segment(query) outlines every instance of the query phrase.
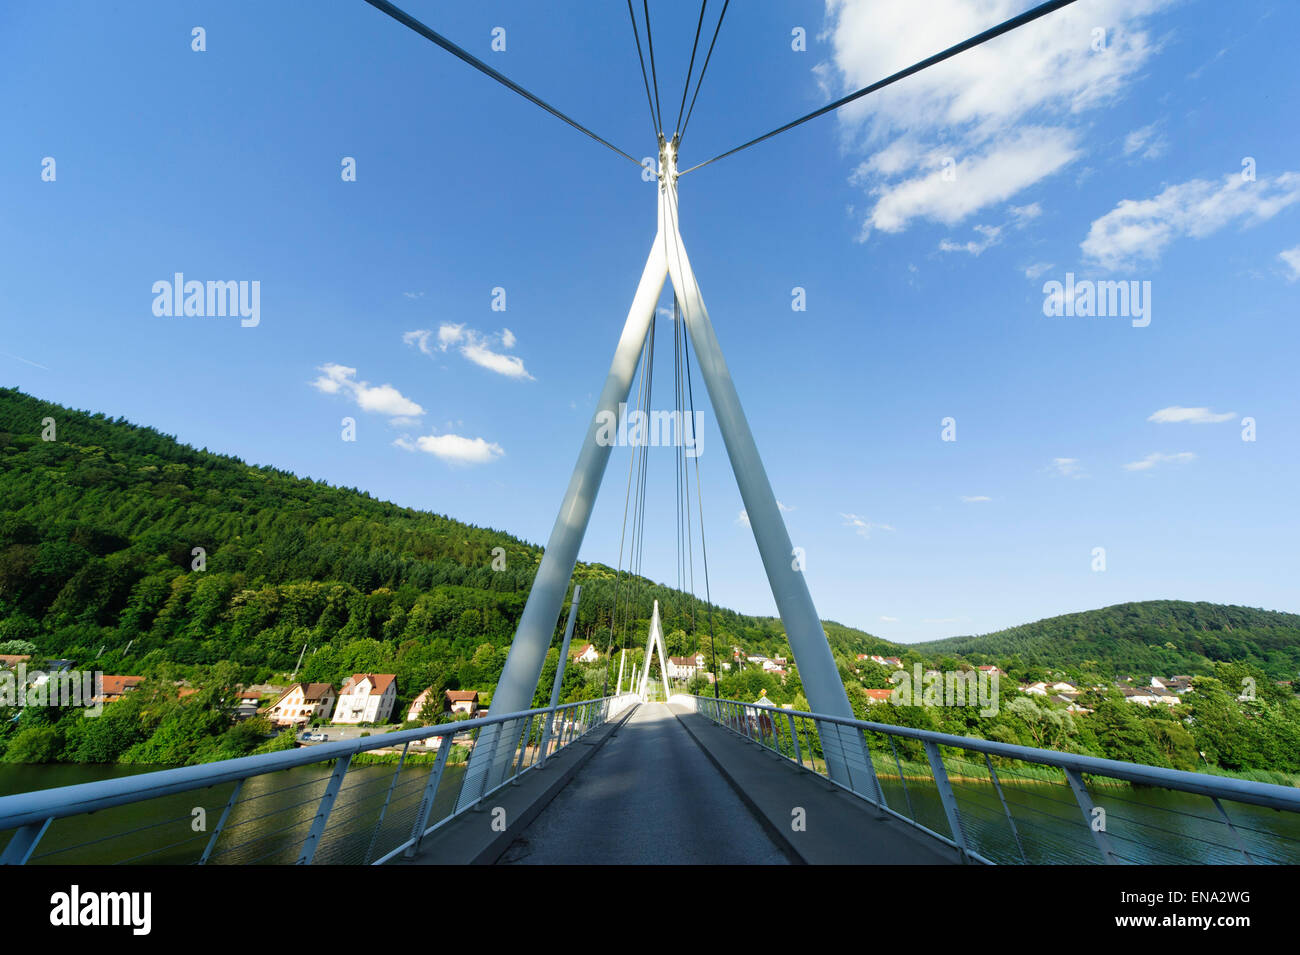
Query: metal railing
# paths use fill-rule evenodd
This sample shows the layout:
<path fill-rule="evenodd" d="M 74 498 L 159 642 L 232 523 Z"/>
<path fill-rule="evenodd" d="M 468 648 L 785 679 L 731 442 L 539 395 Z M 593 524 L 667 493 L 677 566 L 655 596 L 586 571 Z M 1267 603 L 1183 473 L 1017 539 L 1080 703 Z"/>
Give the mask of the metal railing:
<path fill-rule="evenodd" d="M 480 809 L 489 797 L 638 701 L 631 694 L 388 733 L 222 761 L 0 797 L 0 864 L 219 864 L 381 864 L 399 856 L 413 857 L 429 834 L 465 812 Z M 468 759 L 483 728 L 494 726 L 515 742 L 510 768 L 502 782 L 489 789 L 487 760 L 470 772 Z"/>
<path fill-rule="evenodd" d="M 1164 864 L 1300 864 L 1300 788 L 1149 766 L 897 726 L 705 697 L 692 697 L 698 714 L 859 796 L 885 815 L 895 817 L 955 848 L 971 861 L 993 864 L 1099 863 Z M 848 783 L 829 779 L 826 746 L 833 761 L 847 767 Z"/>

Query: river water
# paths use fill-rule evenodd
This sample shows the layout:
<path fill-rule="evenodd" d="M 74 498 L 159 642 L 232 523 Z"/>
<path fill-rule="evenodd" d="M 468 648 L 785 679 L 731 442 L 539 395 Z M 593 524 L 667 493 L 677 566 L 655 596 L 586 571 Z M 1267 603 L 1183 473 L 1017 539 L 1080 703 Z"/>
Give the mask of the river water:
<path fill-rule="evenodd" d="M 1093 780 L 1089 782 L 1094 803 L 1104 811 L 1104 835 L 1117 861 L 1140 863 L 1245 863 L 1242 847 L 1259 863 L 1300 863 L 1300 815 L 1223 801 L 1234 827 L 1228 828 L 1209 797 L 1124 785 L 1109 786 Z M 111 863 L 192 864 L 202 858 L 234 786 L 224 785 L 55 821 L 35 851 L 32 864 L 104 864 Z M 1065 780 L 1017 780 L 1012 772 L 1000 773 L 1002 794 L 987 780 L 953 778 L 961 820 L 970 843 L 992 861 L 1009 864 L 1099 863 L 1102 850 Z M 410 836 L 431 767 L 427 764 L 404 766 L 399 775 L 395 765 L 356 766 L 348 771 L 314 861 L 318 863 L 366 863 L 375 861 Z M 295 862 L 333 768 L 327 765 L 292 769 L 249 779 L 207 861 L 214 863 L 266 864 Z M 0 766 L 0 795 L 126 776 L 161 768 L 70 764 Z M 910 773 L 905 785 L 897 773 L 880 777 L 888 806 L 943 835 L 950 830 L 933 782 Z M 451 763 L 445 770 L 429 823 L 451 814 L 465 767 Z"/>

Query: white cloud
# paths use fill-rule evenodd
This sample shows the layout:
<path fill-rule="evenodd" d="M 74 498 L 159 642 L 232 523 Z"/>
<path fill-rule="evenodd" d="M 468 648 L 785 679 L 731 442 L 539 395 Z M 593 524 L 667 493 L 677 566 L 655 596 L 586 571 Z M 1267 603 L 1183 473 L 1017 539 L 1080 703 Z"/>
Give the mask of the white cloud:
<path fill-rule="evenodd" d="M 899 618 L 888 616 L 882 615 L 879 619 L 883 622 L 898 622 Z"/>
<path fill-rule="evenodd" d="M 412 299 L 417 299 L 423 297 L 425 293 L 423 291 L 415 292 L 410 291 L 406 291 L 402 293 L 405 297 Z"/>
<path fill-rule="evenodd" d="M 954 180 L 945 179 L 940 157 L 930 157 L 929 171 L 895 183 L 876 185 L 868 191 L 877 199 L 863 225 L 859 238 L 865 240 L 874 229 L 889 233 L 902 232 L 916 219 L 927 219 L 953 226 L 977 211 L 1005 200 L 1063 167 L 1079 155 L 1074 132 L 1062 128 L 1027 127 L 956 161 Z M 855 176 L 854 181 L 861 183 L 862 176 Z"/>
<path fill-rule="evenodd" d="M 1235 412 L 1215 413 L 1204 407 L 1184 407 L 1175 405 L 1158 410 L 1148 417 L 1148 422 L 1167 423 L 1195 423 L 1199 424 L 1224 422 L 1235 418 Z"/>
<path fill-rule="evenodd" d="M 400 437 L 393 442 L 395 446 L 410 451 L 420 450 L 453 464 L 478 464 L 491 462 L 505 453 L 499 444 L 489 442 L 482 438 L 468 438 L 454 434 L 417 436 L 413 441 L 407 436 Z"/>
<path fill-rule="evenodd" d="M 1034 263 L 1024 269 L 1024 273 L 1027 278 L 1031 280 L 1036 280 L 1056 266 L 1051 263 Z"/>
<path fill-rule="evenodd" d="M 1286 266 L 1288 270 L 1288 281 L 1293 282 L 1300 279 L 1300 245 L 1283 251 L 1278 256 Z"/>
<path fill-rule="evenodd" d="M 1060 170 L 1079 156 L 1080 113 L 1115 100 L 1157 50 L 1143 28 L 1143 18 L 1177 0 L 1095 0 L 1070 6 L 850 104 L 837 112 L 847 141 L 871 152 L 852 178 L 876 200 L 864 217 L 862 238 L 874 230 L 897 233 L 919 218 L 952 225 L 984 207 L 1003 201 Z M 847 92 L 867 85 L 1024 11 L 1027 0 L 928 0 L 920 17 L 915 0 L 826 0 L 830 57 L 813 70 L 829 95 Z M 1106 27 L 1106 49 L 1092 50 L 1092 29 L 1099 25 Z M 943 157 L 954 158 L 956 177 L 947 181 L 942 178 Z"/>
<path fill-rule="evenodd" d="M 423 354 L 432 354 L 432 348 L 430 342 L 431 332 L 427 330 L 417 330 L 404 333 L 402 341 L 406 344 L 415 345 Z"/>
<path fill-rule="evenodd" d="M 1074 478 L 1079 478 L 1084 476 L 1080 462 L 1077 458 L 1058 457 L 1053 459 L 1052 465 L 1056 472 L 1060 476 Z"/>
<path fill-rule="evenodd" d="M 961 501 L 968 503 L 974 503 L 989 502 L 992 500 L 989 496 L 961 496 Z"/>
<path fill-rule="evenodd" d="M 842 513 L 840 517 L 844 518 L 844 526 L 853 528 L 858 535 L 869 538 L 872 530 L 894 531 L 893 527 L 887 524 L 873 523 L 855 514 Z"/>
<path fill-rule="evenodd" d="M 494 349 L 494 342 L 498 340 L 504 349 L 513 348 L 517 341 L 515 334 L 507 328 L 494 336 L 485 335 L 463 324 L 443 323 L 436 332 L 438 350 L 445 352 L 453 345 L 457 346 L 462 356 L 483 368 L 508 377 L 533 380 L 533 376 L 527 372 L 522 359 L 517 356 L 504 354 Z M 424 329 L 407 332 L 403 335 L 403 343 L 418 347 L 423 354 L 433 354 L 433 331 Z"/>
<path fill-rule="evenodd" d="M 973 240 L 961 244 L 945 239 L 940 242 L 939 249 L 946 252 L 963 251 L 972 255 L 977 256 L 990 247 L 998 243 L 1002 231 L 1001 227 L 994 226 L 976 225 L 973 229 L 984 237 L 983 241 Z"/>
<path fill-rule="evenodd" d="M 1123 465 L 1124 470 L 1137 471 L 1149 470 L 1162 463 L 1187 463 L 1195 459 L 1195 455 L 1191 452 L 1181 452 L 1170 454 L 1155 452 L 1140 460 Z"/>
<path fill-rule="evenodd" d="M 362 410 L 391 417 L 412 419 L 424 414 L 424 410 L 419 404 L 404 396 L 395 388 L 388 384 L 374 386 L 356 379 L 357 369 L 334 363 L 328 363 L 317 368 L 322 373 L 311 385 L 325 394 L 345 394 L 351 397 Z"/>
<path fill-rule="evenodd" d="M 1183 237 L 1203 238 L 1235 222 L 1246 228 L 1267 221 L 1289 206 L 1300 201 L 1300 173 L 1289 172 L 1248 182 L 1235 172 L 1228 174 L 1216 183 L 1199 179 L 1166 187 L 1158 196 L 1142 200 L 1124 199 L 1112 210 L 1093 222 L 1081 248 L 1086 257 L 1106 268 L 1118 268 L 1142 262 L 1154 263 L 1173 240 Z"/>
<path fill-rule="evenodd" d="M 1158 133 L 1157 124 L 1152 124 L 1130 132 L 1125 138 L 1123 149 L 1124 153 L 1127 157 L 1138 153 L 1142 159 L 1155 159 L 1164 153 L 1168 144 L 1164 136 Z"/>

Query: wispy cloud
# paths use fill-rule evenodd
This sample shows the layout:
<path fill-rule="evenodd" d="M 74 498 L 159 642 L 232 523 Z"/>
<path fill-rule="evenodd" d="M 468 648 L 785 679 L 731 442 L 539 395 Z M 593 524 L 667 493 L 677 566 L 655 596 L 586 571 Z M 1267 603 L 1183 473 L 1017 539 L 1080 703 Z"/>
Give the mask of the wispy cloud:
<path fill-rule="evenodd" d="M 1179 238 L 1204 238 L 1235 222 L 1246 228 L 1266 221 L 1300 200 L 1300 173 L 1290 172 L 1246 182 L 1239 172 L 1232 172 L 1216 183 L 1199 179 L 1167 187 L 1155 197 L 1141 200 L 1124 199 L 1112 210 L 1094 221 L 1080 246 L 1086 258 L 1106 268 L 1120 268 L 1140 263 L 1155 263 L 1170 243 Z"/>
<path fill-rule="evenodd" d="M 1142 159 L 1156 159 L 1166 151 L 1168 144 L 1166 138 L 1158 131 L 1158 124 L 1152 124 L 1132 131 L 1125 138 L 1123 149 L 1125 156 L 1137 156 Z"/>
<path fill-rule="evenodd" d="M 1154 452 L 1140 460 L 1124 464 L 1123 469 L 1133 471 L 1142 471 L 1149 470 L 1163 463 L 1187 463 L 1195 459 L 1195 454 L 1191 452 L 1181 452 L 1170 454 Z"/>
<path fill-rule="evenodd" d="M 1235 412 L 1215 413 L 1205 407 L 1185 407 L 1177 405 L 1159 409 L 1148 417 L 1148 422 L 1165 423 L 1193 423 L 1197 424 L 1216 423 L 1227 421 L 1235 417 Z"/>
<path fill-rule="evenodd" d="M 1051 270 L 1055 266 L 1051 263 L 1035 263 L 1024 268 L 1024 273 L 1027 278 L 1031 280 L 1036 280 L 1044 274 Z"/>
<path fill-rule="evenodd" d="M 463 324 L 442 323 L 437 330 L 419 329 L 403 333 L 403 343 L 417 347 L 424 354 L 433 355 L 435 350 L 445 352 L 453 346 L 468 360 L 490 371 L 511 378 L 533 380 L 533 376 L 527 371 L 521 358 L 498 351 L 495 346 L 499 343 L 501 348 L 512 349 L 518 341 L 515 335 L 508 327 L 493 335 L 484 334 Z"/>
<path fill-rule="evenodd" d="M 879 619 L 883 622 L 898 622 L 900 618 L 885 615 L 881 615 Z"/>
<path fill-rule="evenodd" d="M 321 374 L 311 385 L 325 394 L 343 394 L 351 398 L 364 411 L 388 416 L 395 419 L 413 419 L 425 414 L 424 409 L 417 403 L 401 394 L 397 389 L 388 384 L 373 386 L 356 378 L 357 372 L 355 368 L 329 362 L 317 369 Z"/>
<path fill-rule="evenodd" d="M 1051 468 L 1057 475 L 1069 478 L 1080 478 L 1085 476 L 1079 459 L 1066 457 L 1058 457 L 1053 458 Z"/>
<path fill-rule="evenodd" d="M 990 502 L 992 497 L 982 496 L 962 496 L 961 500 L 966 503 L 977 503 Z"/>
<path fill-rule="evenodd" d="M 1278 257 L 1282 260 L 1287 270 L 1287 280 L 1292 283 L 1300 279 L 1300 245 L 1280 252 Z"/>
<path fill-rule="evenodd" d="M 432 434 L 417 437 L 413 440 L 404 434 L 392 443 L 397 447 L 410 451 L 421 451 L 439 458 L 449 463 L 461 465 L 488 463 L 504 455 L 504 451 L 500 445 L 481 438 L 469 438 L 454 434 Z"/>
<path fill-rule="evenodd" d="M 841 517 L 845 520 L 843 526 L 852 528 L 860 537 L 869 538 L 872 530 L 894 531 L 894 527 L 887 524 L 871 522 L 855 514 L 842 513 Z"/>

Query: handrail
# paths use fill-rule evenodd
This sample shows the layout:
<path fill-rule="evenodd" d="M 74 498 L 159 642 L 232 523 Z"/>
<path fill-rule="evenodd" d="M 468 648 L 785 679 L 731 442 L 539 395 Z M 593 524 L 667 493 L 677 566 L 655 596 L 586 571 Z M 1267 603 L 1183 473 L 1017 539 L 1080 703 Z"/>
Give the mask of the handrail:
<path fill-rule="evenodd" d="M 321 763 L 376 749 L 384 749 L 434 737 L 452 737 L 486 726 L 533 717 L 616 699 L 605 697 L 416 729 L 400 730 L 350 741 L 341 741 L 281 752 L 262 754 L 111 779 L 16 794 L 0 797 L 0 831 L 168 795 L 200 789 L 292 768 Z"/>
<path fill-rule="evenodd" d="M 763 705 L 774 712 L 947 746 L 1080 772 L 1227 799 L 1274 809 L 1300 812 L 1300 788 L 1164 768 L 1077 754 L 1073 754 L 901 726 L 838 717 Z M 722 698 L 716 701 L 754 709 L 756 704 Z M 715 698 L 695 696 L 695 700 L 713 704 Z"/>

